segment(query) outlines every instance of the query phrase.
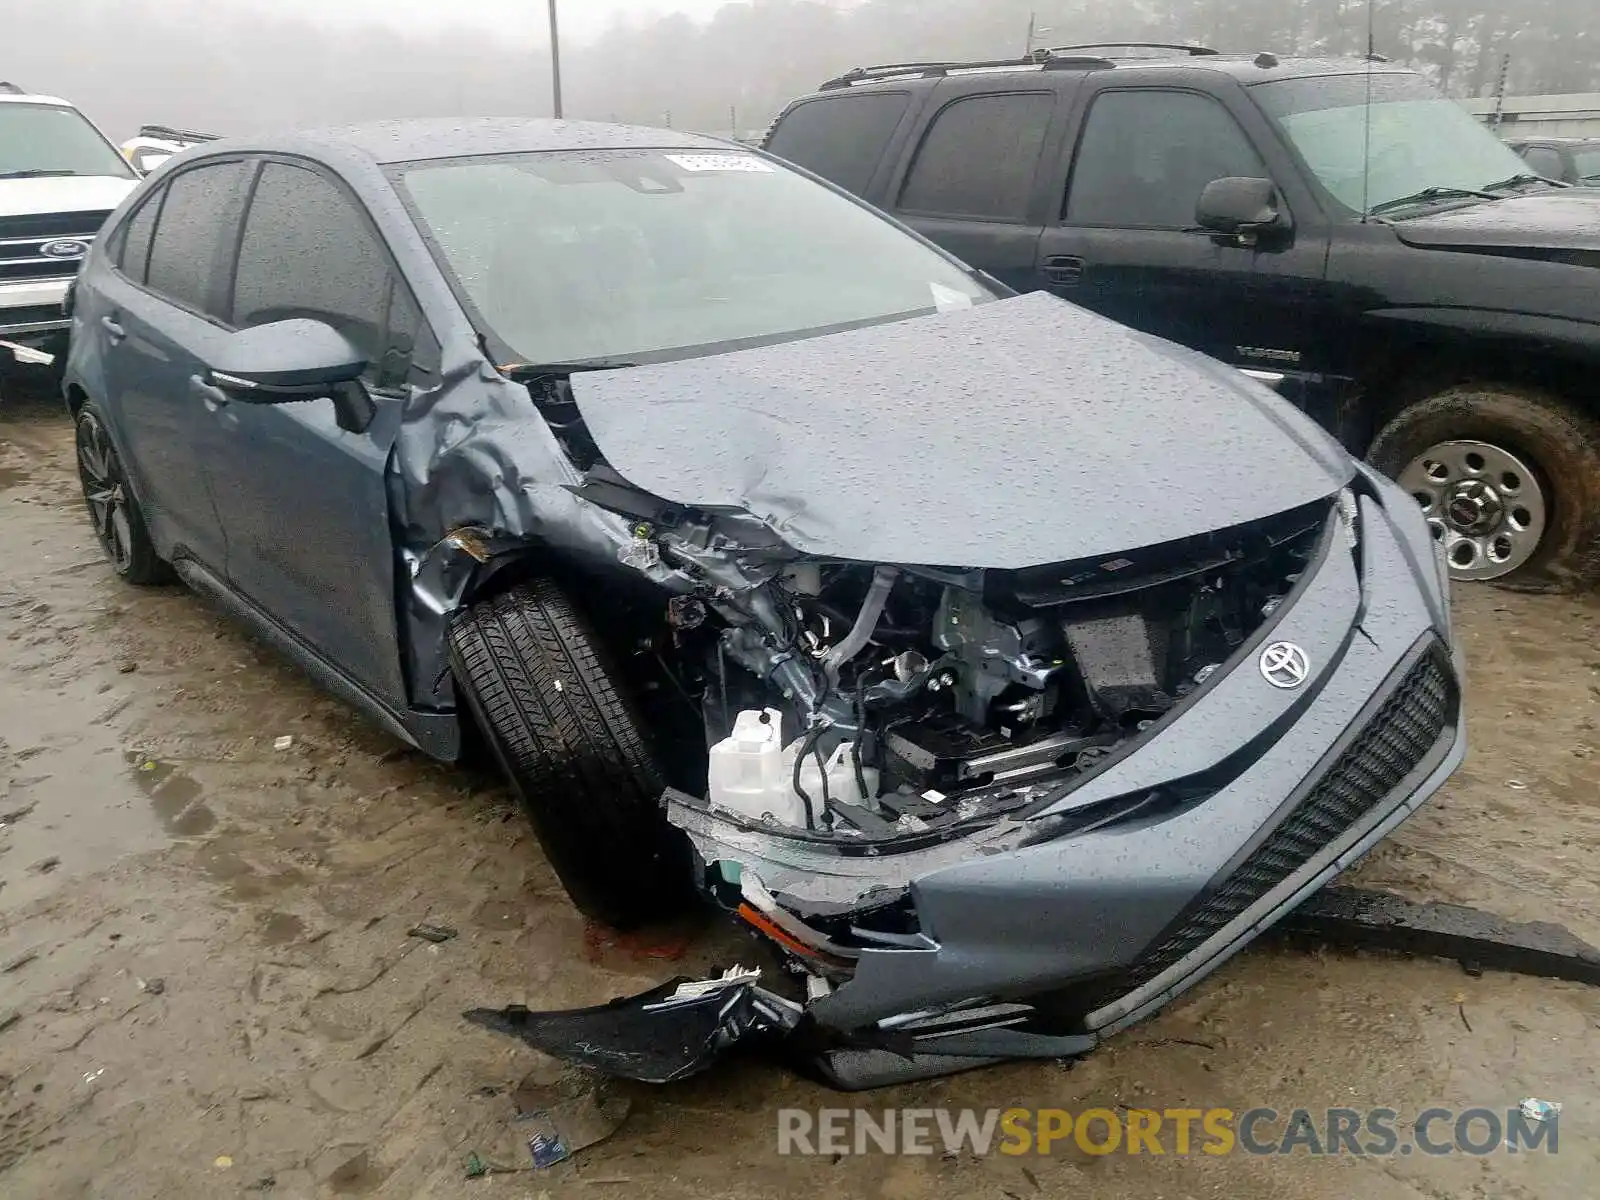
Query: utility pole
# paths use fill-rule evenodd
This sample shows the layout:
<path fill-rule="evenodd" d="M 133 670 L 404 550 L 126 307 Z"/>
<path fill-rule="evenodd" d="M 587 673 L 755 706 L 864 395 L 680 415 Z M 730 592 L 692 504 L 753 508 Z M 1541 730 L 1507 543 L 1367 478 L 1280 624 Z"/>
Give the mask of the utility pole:
<path fill-rule="evenodd" d="M 1502 56 L 1495 93 L 1496 101 L 1491 126 L 1498 133 L 1503 121 L 1508 75 L 1511 56 L 1509 52 Z"/>
<path fill-rule="evenodd" d="M 558 120 L 563 119 L 563 109 L 557 0 L 548 0 L 553 96 L 553 117 Z"/>

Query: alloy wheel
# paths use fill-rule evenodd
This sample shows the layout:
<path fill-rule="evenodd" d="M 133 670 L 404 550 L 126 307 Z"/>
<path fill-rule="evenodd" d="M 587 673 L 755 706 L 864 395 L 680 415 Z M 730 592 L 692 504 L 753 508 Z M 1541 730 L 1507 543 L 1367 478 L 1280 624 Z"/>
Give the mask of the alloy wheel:
<path fill-rule="evenodd" d="M 132 564 L 132 534 L 125 489 L 114 450 L 103 426 L 93 413 L 85 413 L 80 418 L 77 429 L 77 453 L 80 479 L 95 532 L 104 550 L 119 574 L 126 574 Z"/>

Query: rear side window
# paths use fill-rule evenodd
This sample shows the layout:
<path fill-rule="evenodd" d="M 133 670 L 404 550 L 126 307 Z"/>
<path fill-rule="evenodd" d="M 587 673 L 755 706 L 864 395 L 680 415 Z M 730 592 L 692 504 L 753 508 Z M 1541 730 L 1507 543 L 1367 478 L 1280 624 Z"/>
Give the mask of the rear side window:
<path fill-rule="evenodd" d="M 1267 177 L 1266 168 L 1232 115 L 1216 101 L 1195 93 L 1150 90 L 1107 92 L 1094 99 L 1075 159 L 1065 213 L 1067 224 L 1129 228 L 1185 229 L 1194 227 L 1197 201 L 1208 182 L 1225 177 Z"/>
<path fill-rule="evenodd" d="M 150 251 L 146 282 L 148 287 L 203 314 L 221 317 L 226 307 L 219 298 L 236 234 L 248 167 L 242 161 L 196 166 L 174 177 L 167 185 Z"/>
<path fill-rule="evenodd" d="M 299 317 L 322 321 L 343 333 L 375 366 L 369 377 L 387 374 L 397 366 L 381 364 L 389 345 L 391 297 L 397 290 L 386 255 L 358 205 L 329 178 L 310 169 L 270 161 L 264 167 L 243 229 L 234 291 L 233 324 L 242 328 Z M 404 328 L 396 331 L 408 350 L 421 320 L 407 296 L 394 316 Z"/>
<path fill-rule="evenodd" d="M 161 191 L 148 196 L 124 225 L 120 241 L 119 268 L 124 275 L 140 285 L 145 283 L 147 266 L 157 218 L 161 203 Z"/>
<path fill-rule="evenodd" d="M 1557 180 L 1563 179 L 1565 167 L 1560 152 L 1550 147 L 1531 146 L 1522 151 L 1522 156 L 1535 173 Z"/>
<path fill-rule="evenodd" d="M 923 140 L 901 193 L 900 209 L 927 214 L 1011 221 L 1024 219 L 1055 101 L 1052 93 L 1006 93 L 957 100 L 941 110 Z"/>
<path fill-rule="evenodd" d="M 800 104 L 781 119 L 766 143 L 765 150 L 815 173 L 856 195 L 864 193 L 890 140 L 911 102 L 907 93 L 847 93 Z"/>

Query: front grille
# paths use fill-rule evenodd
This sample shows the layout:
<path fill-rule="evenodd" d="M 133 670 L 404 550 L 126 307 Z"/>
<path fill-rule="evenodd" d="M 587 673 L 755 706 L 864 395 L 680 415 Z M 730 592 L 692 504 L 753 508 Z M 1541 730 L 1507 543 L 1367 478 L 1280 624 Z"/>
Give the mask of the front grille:
<path fill-rule="evenodd" d="M 0 284 L 72 277 L 78 269 L 82 260 L 75 258 L 56 258 L 42 253 L 42 247 L 59 240 L 73 240 L 91 244 L 110 212 L 97 211 L 59 214 L 38 214 L 0 218 Z"/>
<path fill-rule="evenodd" d="M 1119 981 L 1123 991 L 1134 991 L 1181 961 L 1258 900 L 1283 882 L 1379 804 L 1432 751 L 1452 718 L 1455 696 L 1452 674 L 1441 648 L 1422 655 L 1358 736 L 1303 799 L 1254 852 Z"/>

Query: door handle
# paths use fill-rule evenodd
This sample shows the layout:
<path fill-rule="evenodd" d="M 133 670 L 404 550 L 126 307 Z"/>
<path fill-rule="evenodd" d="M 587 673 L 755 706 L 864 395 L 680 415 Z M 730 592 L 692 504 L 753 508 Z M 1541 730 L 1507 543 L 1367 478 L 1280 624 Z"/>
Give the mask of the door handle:
<path fill-rule="evenodd" d="M 119 343 L 125 339 L 126 333 L 123 327 L 113 318 L 109 316 L 103 316 L 100 322 L 102 327 L 113 343 Z"/>
<path fill-rule="evenodd" d="M 1087 266 L 1086 261 L 1079 256 L 1050 256 L 1044 260 L 1044 273 L 1049 282 L 1062 286 L 1075 286 L 1080 283 Z"/>
<path fill-rule="evenodd" d="M 189 384 L 191 392 L 200 398 L 207 410 L 214 413 L 228 405 L 230 399 L 222 389 L 209 383 L 199 375 L 190 376 Z"/>

